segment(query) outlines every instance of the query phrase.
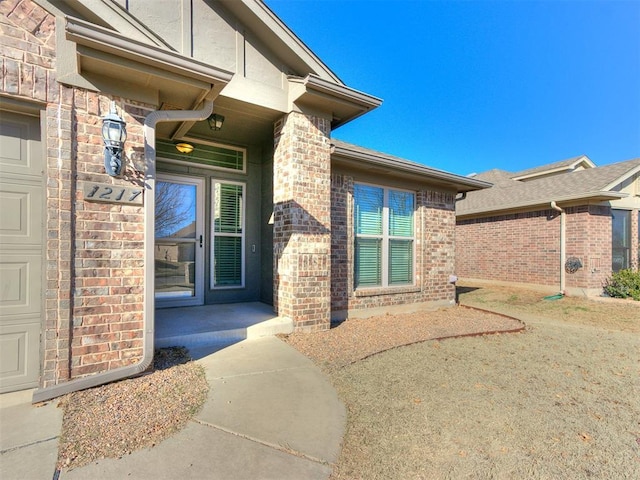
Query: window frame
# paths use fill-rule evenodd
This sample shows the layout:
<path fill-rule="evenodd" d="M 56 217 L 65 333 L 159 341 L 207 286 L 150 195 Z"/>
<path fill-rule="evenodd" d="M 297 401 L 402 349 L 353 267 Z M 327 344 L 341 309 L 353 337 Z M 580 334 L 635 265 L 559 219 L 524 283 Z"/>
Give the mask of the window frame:
<path fill-rule="evenodd" d="M 247 149 L 239 146 L 216 142 L 193 136 L 185 136 L 174 140 L 159 139 L 158 141 L 167 144 L 172 144 L 179 141 L 191 143 L 195 148 L 199 145 L 204 145 L 224 149 L 241 153 L 242 157 L 242 168 L 238 169 L 208 164 L 199 162 L 195 162 L 190 158 L 189 154 L 177 154 L 175 155 L 183 158 L 168 157 L 161 152 L 158 153 L 158 159 L 169 164 L 180 165 L 194 167 L 221 172 L 227 172 L 237 174 L 247 174 Z"/>
<path fill-rule="evenodd" d="M 246 183 L 242 182 L 216 178 L 211 178 L 211 190 L 210 233 L 210 290 L 225 290 L 243 288 L 245 287 L 246 248 Z M 241 213 L 240 211 L 241 219 L 240 226 L 241 230 L 240 234 L 234 233 L 216 232 L 215 219 L 216 210 L 215 206 L 216 184 L 225 185 L 236 185 L 242 188 L 241 196 L 242 200 Z M 215 243 L 216 237 L 226 237 L 241 238 L 241 275 L 240 284 L 232 285 L 216 285 L 215 265 L 216 261 Z"/>
<path fill-rule="evenodd" d="M 383 288 L 388 289 L 402 289 L 416 286 L 416 242 L 417 193 L 412 190 L 393 187 L 365 182 L 354 182 L 353 199 L 353 246 L 354 250 L 353 261 L 353 283 L 355 291 L 364 291 Z M 383 189 L 382 220 L 382 231 L 381 235 L 357 233 L 357 223 L 356 216 L 357 212 L 356 189 L 359 186 Z M 357 242 L 358 238 L 369 239 L 379 239 L 381 243 L 380 266 L 381 273 L 380 284 L 374 285 L 358 285 L 356 268 Z M 412 236 L 390 235 L 390 228 L 390 211 L 389 199 L 391 191 L 407 193 L 411 195 L 413 202 L 411 214 L 412 218 Z M 390 267 L 389 263 L 390 253 L 390 245 L 392 240 L 411 241 L 411 280 L 406 283 L 390 283 Z"/>

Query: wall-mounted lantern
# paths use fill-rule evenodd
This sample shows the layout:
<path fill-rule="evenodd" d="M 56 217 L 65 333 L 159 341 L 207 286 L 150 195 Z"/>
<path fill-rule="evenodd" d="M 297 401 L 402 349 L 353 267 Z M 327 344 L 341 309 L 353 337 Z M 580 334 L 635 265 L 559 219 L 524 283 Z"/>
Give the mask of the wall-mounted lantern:
<path fill-rule="evenodd" d="M 221 130 L 225 119 L 225 117 L 221 115 L 213 113 L 207 119 L 208 122 L 211 130 L 217 131 Z"/>
<path fill-rule="evenodd" d="M 123 166 L 122 155 L 125 141 L 127 136 L 126 131 L 126 125 L 124 120 L 116 113 L 115 102 L 111 102 L 110 113 L 103 118 L 102 134 L 105 147 L 104 158 L 105 172 L 111 176 L 120 176 Z"/>

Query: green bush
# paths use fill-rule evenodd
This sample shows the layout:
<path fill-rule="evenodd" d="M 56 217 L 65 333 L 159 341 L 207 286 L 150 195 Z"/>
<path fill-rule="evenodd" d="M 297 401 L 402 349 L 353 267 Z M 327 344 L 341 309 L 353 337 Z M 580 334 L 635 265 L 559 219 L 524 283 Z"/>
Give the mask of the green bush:
<path fill-rule="evenodd" d="M 611 277 L 607 280 L 603 290 L 610 296 L 616 298 L 631 298 L 640 302 L 640 272 L 635 272 L 629 269 L 625 269 L 618 272 L 613 273 Z"/>

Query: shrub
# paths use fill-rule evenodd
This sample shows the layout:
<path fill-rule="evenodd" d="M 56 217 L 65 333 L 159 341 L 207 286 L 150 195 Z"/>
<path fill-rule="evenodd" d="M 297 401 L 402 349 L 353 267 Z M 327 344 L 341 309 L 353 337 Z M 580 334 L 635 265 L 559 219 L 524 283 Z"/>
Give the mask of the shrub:
<path fill-rule="evenodd" d="M 613 273 L 611 277 L 605 282 L 604 290 L 609 296 L 617 298 L 631 298 L 640 302 L 640 272 L 635 272 L 629 269 L 625 269 L 618 272 Z"/>

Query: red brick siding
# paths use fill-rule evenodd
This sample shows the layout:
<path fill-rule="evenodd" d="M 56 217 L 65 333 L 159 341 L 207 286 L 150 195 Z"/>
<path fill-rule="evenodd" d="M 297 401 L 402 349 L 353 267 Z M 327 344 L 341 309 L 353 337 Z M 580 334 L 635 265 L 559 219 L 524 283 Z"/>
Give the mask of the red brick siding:
<path fill-rule="evenodd" d="M 114 99 L 127 123 L 128 138 L 124 148 L 128 165 L 124 178 L 114 179 L 104 173 L 101 119 L 108 111 L 111 98 L 57 83 L 55 69 L 55 18 L 31 0 L 5 0 L 0 3 L 0 43 L 3 52 L 0 92 L 19 100 L 35 100 L 43 105 L 45 126 L 43 140 L 46 151 L 46 284 L 43 333 L 43 362 L 40 383 L 44 388 L 76 377 L 112 369 L 138 361 L 142 354 L 143 318 L 143 207 L 84 202 L 83 186 L 86 181 L 128 186 L 139 185 L 143 170 L 143 146 L 142 123 L 149 110 L 124 99 Z"/>
<path fill-rule="evenodd" d="M 560 287 L 560 213 L 552 209 L 538 211 L 463 220 L 457 221 L 456 234 L 456 272 L 460 277 Z M 566 208 L 566 257 L 577 257 L 584 266 L 575 273 L 566 273 L 566 287 L 590 289 L 599 288 L 611 271 L 611 220 L 609 207 L 599 206 L 581 206 Z"/>
<path fill-rule="evenodd" d="M 347 175 L 332 175 L 331 222 L 332 226 L 331 305 L 334 314 L 370 308 L 388 307 L 426 302 L 453 302 L 455 295 L 455 288 L 449 281 L 449 276 L 454 273 L 454 242 L 455 230 L 454 193 L 423 190 L 416 192 L 416 203 L 415 224 L 416 228 L 415 245 L 416 256 L 415 273 L 415 285 L 389 288 L 354 290 L 353 275 L 354 244 L 353 215 L 353 190 L 354 178 Z"/>
<path fill-rule="evenodd" d="M 297 331 L 311 331 L 327 329 L 330 325 L 330 281 L 331 277 L 330 252 L 331 248 L 330 239 L 330 146 L 328 138 L 330 131 L 330 122 L 326 119 L 295 113 L 291 113 L 275 124 L 274 141 L 274 306 L 280 316 L 291 318 Z"/>
<path fill-rule="evenodd" d="M 119 186 L 135 186 L 141 173 L 136 168 L 139 153 L 144 146 L 142 130 L 144 118 L 151 110 L 122 99 L 115 99 L 119 112 L 127 123 L 127 140 L 125 146 L 125 163 L 127 167 L 122 179 L 110 177 L 104 171 L 104 148 L 101 135 L 102 118 L 109 112 L 111 98 L 95 93 L 74 89 L 73 120 L 76 144 L 75 155 L 71 163 L 78 180 L 71 185 L 72 206 L 73 266 L 74 287 L 73 292 L 71 358 L 71 378 L 137 363 L 143 356 L 144 250 L 144 212 L 142 206 L 92 202 L 84 200 L 83 184 L 96 182 Z"/>

